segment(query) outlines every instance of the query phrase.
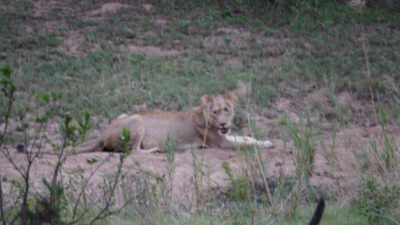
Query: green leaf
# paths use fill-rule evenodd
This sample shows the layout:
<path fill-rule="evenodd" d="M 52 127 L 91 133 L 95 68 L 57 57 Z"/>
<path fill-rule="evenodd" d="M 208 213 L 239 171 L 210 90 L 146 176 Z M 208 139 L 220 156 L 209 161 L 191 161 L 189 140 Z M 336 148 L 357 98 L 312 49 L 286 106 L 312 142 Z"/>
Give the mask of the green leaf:
<path fill-rule="evenodd" d="M 121 140 L 125 142 L 126 143 L 128 143 L 131 137 L 131 133 L 130 130 L 124 127 L 122 131 L 122 133 Z"/>
<path fill-rule="evenodd" d="M 11 71 L 11 69 L 9 65 L 7 65 L 7 66 L 0 69 L 3 75 L 3 76 L 8 77 L 10 77 Z"/>
<path fill-rule="evenodd" d="M 51 184 L 44 178 L 43 177 L 42 181 L 46 188 L 50 191 L 51 189 Z"/>
<path fill-rule="evenodd" d="M 45 104 L 49 103 L 50 99 L 49 95 L 46 93 L 38 93 L 37 95 L 39 99 L 40 103 Z"/>
<path fill-rule="evenodd" d="M 89 164 L 93 164 L 99 161 L 97 160 L 99 159 L 93 158 L 89 158 L 91 159 L 87 159 L 86 162 Z"/>
<path fill-rule="evenodd" d="M 56 199 L 60 199 L 63 195 L 64 193 L 64 189 L 62 185 L 56 185 L 55 189 L 55 193 Z"/>

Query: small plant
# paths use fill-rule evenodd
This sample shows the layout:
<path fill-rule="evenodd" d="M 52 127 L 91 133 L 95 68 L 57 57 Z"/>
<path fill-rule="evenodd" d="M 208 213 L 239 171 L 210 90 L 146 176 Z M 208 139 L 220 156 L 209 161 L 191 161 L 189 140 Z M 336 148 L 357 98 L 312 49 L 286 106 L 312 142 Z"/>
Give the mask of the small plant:
<path fill-rule="evenodd" d="M 1 134 L 0 152 L 16 171 L 20 178 L 9 178 L 0 176 L 0 222 L 5 225 L 21 224 L 25 225 L 48 224 L 56 225 L 69 224 L 81 224 L 83 220 L 87 224 L 93 224 L 118 212 L 130 202 L 129 198 L 124 200 L 121 205 L 117 206 L 115 198 L 120 182 L 124 179 L 122 167 L 126 158 L 130 153 L 129 143 L 131 135 L 128 129 L 124 129 L 121 134 L 119 146 L 123 151 L 116 166 L 117 170 L 109 177 L 104 177 L 103 183 L 98 185 L 100 195 L 92 196 L 87 189 L 93 177 L 108 159 L 101 162 L 91 160 L 87 162 L 92 165 L 97 164 L 88 176 L 77 174 L 83 182 L 77 183 L 65 182 L 63 167 L 68 157 L 73 151 L 66 152 L 81 142 L 90 128 L 91 113 L 86 112 L 82 118 L 76 118 L 59 110 L 57 106 L 58 94 L 48 94 L 42 93 L 38 95 L 41 106 L 45 110 L 33 117 L 36 124 L 32 125 L 35 129 L 32 135 L 27 130 L 29 126 L 23 126 L 24 140 L 23 148 L 20 152 L 26 158 L 21 162 L 4 142 L 4 136 L 13 134 L 7 132 L 7 126 L 15 100 L 14 95 L 16 88 L 11 79 L 11 69 L 7 68 L 1 68 L 2 75 L 0 83 L 4 97 L 7 101 L 7 108 L 0 116 L 6 125 Z M 49 176 L 43 177 L 42 182 L 45 192 L 40 192 L 34 188 L 33 171 L 34 165 L 43 153 L 55 156 Z M 57 145 L 47 139 L 44 133 L 51 118 L 59 116 L 63 119 L 59 126 L 59 131 L 61 135 L 61 140 Z M 43 152 L 43 146 L 47 143 L 51 144 L 50 152 Z M 96 207 L 88 206 L 91 204 L 96 204 Z"/>
<path fill-rule="evenodd" d="M 198 213 L 202 212 L 202 206 L 206 203 L 206 199 L 204 197 L 204 193 L 203 193 L 201 188 L 203 185 L 205 181 L 207 175 L 203 167 L 203 163 L 198 157 L 195 150 L 191 150 L 192 159 L 192 163 L 193 175 L 191 179 L 191 181 L 193 184 L 195 190 L 194 191 L 194 195 L 195 206 Z"/>
<path fill-rule="evenodd" d="M 360 172 L 362 174 L 361 178 L 360 193 L 358 201 L 362 214 L 367 217 L 369 224 L 400 224 L 398 213 L 400 202 L 400 187 L 399 178 L 400 180 L 399 168 L 400 150 L 393 140 L 385 129 L 385 125 L 387 122 L 386 114 L 382 109 L 378 109 L 379 115 L 378 113 L 382 133 L 381 137 L 377 137 L 370 141 L 370 146 L 365 149 L 364 155 L 364 159 L 361 163 Z"/>
<path fill-rule="evenodd" d="M 168 196 L 169 201 L 169 205 L 171 205 L 172 196 L 171 196 L 173 192 L 173 176 L 175 168 L 175 164 L 174 163 L 175 159 L 176 143 L 171 133 L 168 133 L 167 138 L 166 144 L 166 148 L 167 168 L 168 177 L 169 187 L 169 191 L 168 189 L 169 198 Z"/>
<path fill-rule="evenodd" d="M 316 149 L 312 140 L 312 124 L 309 116 L 308 115 L 306 123 L 301 130 L 296 129 L 293 124 L 286 120 L 286 124 L 289 130 L 290 135 L 293 141 L 295 149 L 293 152 L 293 158 L 296 169 L 296 175 L 299 180 L 299 188 L 301 189 L 306 188 L 308 197 L 314 198 L 314 192 L 312 188 L 310 183 L 310 179 L 313 174 L 314 170 L 314 163 L 315 159 Z"/>
<path fill-rule="evenodd" d="M 314 168 L 314 163 L 316 150 L 311 138 L 312 138 L 312 126 L 311 121 L 308 116 L 306 123 L 303 129 L 299 131 L 291 123 L 287 123 L 290 134 L 294 144 L 297 150 L 294 154 L 297 172 L 298 174 L 302 174 L 308 177 L 312 176 Z"/>
<path fill-rule="evenodd" d="M 250 192 L 249 189 L 249 181 L 248 177 L 244 176 L 234 177 L 232 173 L 231 168 L 228 162 L 223 162 L 222 167 L 223 168 L 225 173 L 228 175 L 230 186 L 226 193 L 230 200 L 244 202 L 249 201 Z"/>
<path fill-rule="evenodd" d="M 320 143 L 321 147 L 324 151 L 324 156 L 329 163 L 333 166 L 337 167 L 339 164 L 338 155 L 337 157 L 336 148 L 336 139 L 337 131 L 336 124 L 334 124 L 333 131 L 332 130 L 331 140 L 332 140 L 331 144 L 326 144 L 324 139 L 321 136 Z"/>
<path fill-rule="evenodd" d="M 192 20 L 182 19 L 178 21 L 179 26 L 183 33 L 188 33 L 188 29 L 192 23 L 192 21 L 190 21 Z"/>
<path fill-rule="evenodd" d="M 4 96 L 5 100 L 5 104 L 1 104 L 7 106 L 1 109 L 6 111 L 0 111 L 2 114 L 0 118 L 0 122 L 5 123 L 4 128 L 1 132 L 0 135 L 0 150 L 2 149 L 4 142 L 4 138 L 6 134 L 10 117 L 11 116 L 11 112 L 14 102 L 16 87 L 12 79 L 11 78 L 11 71 L 10 67 L 6 66 L 8 67 L 0 68 L 1 76 L 0 84 L 1 86 L 1 91 Z"/>
<path fill-rule="evenodd" d="M 395 107 L 395 116 L 399 124 L 400 122 L 400 99 L 396 98 Z"/>
<path fill-rule="evenodd" d="M 393 216 L 393 212 L 399 207 L 400 203 L 400 185 L 395 183 L 383 183 L 371 177 L 365 181 L 364 189 L 361 191 L 360 202 L 361 213 L 365 215 L 368 219 L 369 224 L 399 224 L 400 220 L 396 222 L 396 220 Z"/>

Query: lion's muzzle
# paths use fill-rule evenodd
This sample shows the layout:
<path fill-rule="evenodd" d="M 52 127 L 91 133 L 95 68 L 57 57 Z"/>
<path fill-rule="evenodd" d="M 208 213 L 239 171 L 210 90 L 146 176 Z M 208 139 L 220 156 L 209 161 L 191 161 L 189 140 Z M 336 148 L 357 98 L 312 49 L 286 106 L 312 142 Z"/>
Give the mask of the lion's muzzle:
<path fill-rule="evenodd" d="M 219 129 L 222 134 L 228 134 L 230 130 L 229 126 L 225 126 L 228 124 L 224 123 L 220 123 L 219 125 Z"/>
<path fill-rule="evenodd" d="M 221 128 L 220 131 L 222 134 L 226 134 L 230 132 L 228 131 L 231 129 L 227 128 L 223 127 L 225 128 Z"/>

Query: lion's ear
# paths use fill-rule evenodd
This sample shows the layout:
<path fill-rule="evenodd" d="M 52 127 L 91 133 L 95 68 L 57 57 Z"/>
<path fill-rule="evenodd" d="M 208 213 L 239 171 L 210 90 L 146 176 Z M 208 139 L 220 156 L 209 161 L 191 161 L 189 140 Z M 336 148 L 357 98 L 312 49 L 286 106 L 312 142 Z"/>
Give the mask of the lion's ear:
<path fill-rule="evenodd" d="M 226 100 L 231 101 L 233 103 L 234 103 L 238 100 L 237 99 L 236 95 L 232 92 L 228 92 L 228 93 L 224 95 L 226 96 L 224 96 Z"/>
<path fill-rule="evenodd" d="M 202 95 L 201 102 L 202 100 L 202 105 L 207 105 L 213 102 L 213 97 L 209 95 L 204 95 L 203 97 Z"/>

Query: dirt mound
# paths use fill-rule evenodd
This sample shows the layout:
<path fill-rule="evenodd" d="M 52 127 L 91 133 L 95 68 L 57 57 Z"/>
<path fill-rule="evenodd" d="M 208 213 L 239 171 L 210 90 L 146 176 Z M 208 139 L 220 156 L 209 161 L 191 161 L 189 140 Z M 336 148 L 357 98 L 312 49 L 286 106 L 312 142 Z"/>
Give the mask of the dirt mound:
<path fill-rule="evenodd" d="M 63 40 L 58 48 L 60 51 L 66 54 L 71 56 L 80 57 L 87 53 L 94 52 L 98 51 L 101 48 L 99 43 L 87 43 L 84 36 L 81 32 L 77 31 L 70 31 L 65 34 L 64 35 Z"/>
<path fill-rule="evenodd" d="M 60 46 L 60 50 L 70 55 L 76 56 L 80 56 L 82 52 L 81 51 L 81 46 L 85 43 L 84 36 L 78 32 L 72 31 L 71 31 L 67 33 L 65 38 L 61 44 Z"/>
<path fill-rule="evenodd" d="M 101 6 L 101 8 L 94 10 L 89 12 L 89 15 L 100 15 L 109 13 L 112 14 L 116 13 L 121 10 L 128 7 L 128 5 L 117 2 L 109 2 L 111 3 L 106 3 Z"/>
<path fill-rule="evenodd" d="M 62 1 L 48 0 L 41 0 L 37 1 L 34 1 L 33 6 L 33 16 L 36 17 L 46 17 L 50 15 L 52 15 L 52 10 L 57 9 L 55 8 L 59 9 L 68 5 L 67 2 Z"/>
<path fill-rule="evenodd" d="M 121 47 L 121 50 L 126 51 L 126 50 L 133 53 L 140 55 L 143 55 L 147 57 L 162 57 L 175 56 L 180 54 L 180 51 L 174 49 L 168 50 L 164 49 L 154 46 L 142 46 L 130 45 L 126 47 Z"/>
<path fill-rule="evenodd" d="M 249 49 L 253 47 L 266 46 L 271 49 L 275 49 L 280 52 L 285 48 L 285 39 L 279 39 L 272 37 L 270 37 L 241 28 L 220 28 L 213 31 L 211 35 L 205 38 L 203 42 L 203 46 L 208 49 L 221 52 L 227 52 L 232 50 L 232 48 L 237 49 Z"/>
<path fill-rule="evenodd" d="M 242 29 L 224 28 L 220 28 L 215 31 L 212 35 L 205 38 L 203 42 L 204 47 L 211 49 L 215 49 L 216 48 L 220 49 L 224 49 L 229 45 L 236 46 L 239 48 L 247 47 L 247 43 L 252 37 L 252 36 L 250 32 Z"/>
<path fill-rule="evenodd" d="M 239 57 L 232 57 L 234 58 L 230 58 L 224 61 L 224 64 L 234 69 L 241 70 L 244 68 L 243 60 Z"/>

